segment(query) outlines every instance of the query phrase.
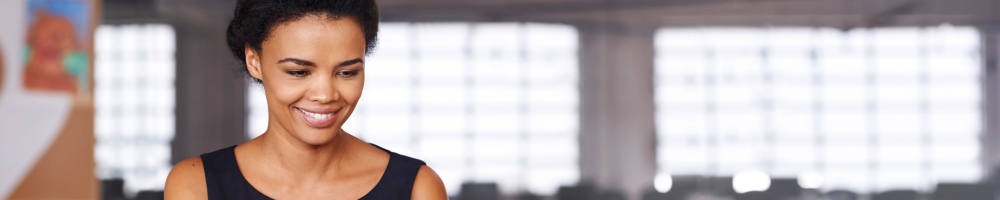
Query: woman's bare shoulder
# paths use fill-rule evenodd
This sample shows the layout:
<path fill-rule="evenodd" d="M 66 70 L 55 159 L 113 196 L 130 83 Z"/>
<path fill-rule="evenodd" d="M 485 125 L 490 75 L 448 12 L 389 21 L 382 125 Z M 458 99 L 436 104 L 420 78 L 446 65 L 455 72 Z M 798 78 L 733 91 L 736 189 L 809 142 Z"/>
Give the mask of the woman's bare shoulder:
<path fill-rule="evenodd" d="M 168 175 L 164 190 L 164 198 L 167 200 L 178 199 L 207 199 L 207 189 L 205 179 L 204 167 L 201 158 L 196 156 L 184 160 L 176 164 Z"/>
<path fill-rule="evenodd" d="M 448 199 L 448 197 L 443 182 L 439 176 L 434 170 L 424 164 L 419 170 L 412 190 L 412 199 L 417 200 L 435 200 Z"/>

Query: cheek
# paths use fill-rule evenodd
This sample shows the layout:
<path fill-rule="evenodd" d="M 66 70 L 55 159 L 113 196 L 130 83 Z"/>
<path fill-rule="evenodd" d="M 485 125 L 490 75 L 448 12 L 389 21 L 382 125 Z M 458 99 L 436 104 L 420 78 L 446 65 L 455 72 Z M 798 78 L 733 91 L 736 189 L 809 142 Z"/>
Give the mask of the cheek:
<path fill-rule="evenodd" d="M 363 88 L 364 83 L 364 79 L 362 76 L 357 79 L 353 80 L 344 83 L 339 85 L 338 89 L 341 93 L 342 98 L 344 98 L 349 104 L 356 105 L 361 96 Z"/>
<path fill-rule="evenodd" d="M 272 81 L 268 82 L 264 82 L 268 99 L 270 99 L 269 104 L 278 106 L 283 109 L 292 104 L 301 99 L 303 92 L 304 94 L 302 87 L 291 83 L 280 81 Z"/>
<path fill-rule="evenodd" d="M 302 85 L 298 85 L 295 81 L 287 80 L 282 80 L 281 77 L 283 71 L 279 70 L 272 66 L 261 66 L 261 80 L 264 86 L 268 100 L 268 104 L 271 105 L 278 106 L 277 109 L 283 109 L 300 99 L 304 93 Z"/>

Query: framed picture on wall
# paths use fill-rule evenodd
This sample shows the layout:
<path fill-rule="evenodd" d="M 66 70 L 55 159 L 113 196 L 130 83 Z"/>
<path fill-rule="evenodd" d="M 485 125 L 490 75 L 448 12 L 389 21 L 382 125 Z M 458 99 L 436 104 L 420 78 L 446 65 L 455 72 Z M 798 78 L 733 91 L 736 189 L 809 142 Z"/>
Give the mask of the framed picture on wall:
<path fill-rule="evenodd" d="M 89 36 L 91 18 L 89 2 L 84 0 L 29 0 L 28 5 L 28 21 L 24 53 L 23 83 L 25 90 L 58 92 L 71 94 L 84 93 L 89 88 L 89 58 L 85 46 L 92 40 Z"/>

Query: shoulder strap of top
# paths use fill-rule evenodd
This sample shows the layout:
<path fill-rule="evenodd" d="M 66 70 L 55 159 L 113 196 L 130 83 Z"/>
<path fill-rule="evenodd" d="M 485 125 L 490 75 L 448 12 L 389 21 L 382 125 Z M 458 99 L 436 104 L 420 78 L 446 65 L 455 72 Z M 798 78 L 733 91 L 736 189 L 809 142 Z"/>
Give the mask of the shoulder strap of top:
<path fill-rule="evenodd" d="M 372 190 L 360 199 L 411 199 L 412 190 L 416 176 L 419 170 L 425 163 L 420 160 L 390 151 L 373 144 L 372 145 L 389 153 L 390 157 L 389 162 L 380 180 Z"/>
<path fill-rule="evenodd" d="M 201 155 L 206 181 L 208 200 L 236 199 L 271 199 L 260 193 L 249 184 L 243 176 L 236 161 L 234 149 L 236 145 Z"/>

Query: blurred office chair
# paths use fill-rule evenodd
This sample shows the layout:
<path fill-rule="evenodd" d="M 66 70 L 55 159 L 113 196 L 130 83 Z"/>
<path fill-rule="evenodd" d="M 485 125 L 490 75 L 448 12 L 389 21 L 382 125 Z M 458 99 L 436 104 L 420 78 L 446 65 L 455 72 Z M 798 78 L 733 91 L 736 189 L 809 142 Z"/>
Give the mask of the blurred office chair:
<path fill-rule="evenodd" d="M 107 180 L 101 180 L 102 200 L 123 200 L 127 199 L 124 194 L 123 189 L 124 181 L 121 179 L 111 179 Z"/>
<path fill-rule="evenodd" d="M 691 194 L 687 197 L 679 200 L 733 200 L 734 196 L 718 194 L 714 193 L 702 192 L 696 192 Z"/>
<path fill-rule="evenodd" d="M 517 195 L 515 199 L 518 200 L 542 200 L 545 199 L 541 196 L 529 192 L 525 192 Z"/>
<path fill-rule="evenodd" d="M 931 200 L 991 200 L 995 199 L 995 195 L 993 191 L 990 190 L 990 185 L 984 184 L 949 183 L 939 183 L 931 196 Z"/>
<path fill-rule="evenodd" d="M 894 190 L 890 191 L 883 192 L 875 195 L 870 199 L 875 200 L 916 200 L 920 198 L 920 194 L 913 190 Z"/>
<path fill-rule="evenodd" d="M 802 195 L 802 188 L 798 184 L 797 179 L 776 179 L 771 180 L 770 186 L 766 192 L 772 195 L 774 198 L 779 200 L 798 197 Z"/>
<path fill-rule="evenodd" d="M 827 192 L 825 196 L 825 200 L 857 200 L 859 199 L 857 194 L 853 192 L 844 190 L 835 190 L 833 191 Z"/>
<path fill-rule="evenodd" d="M 597 189 L 591 184 L 585 183 L 581 183 L 574 186 L 561 186 L 557 193 L 557 200 L 596 200 L 597 194 Z"/>
<path fill-rule="evenodd" d="M 676 178 L 674 184 L 670 190 L 665 193 L 662 193 L 651 187 L 645 190 L 641 199 L 644 200 L 682 200 L 686 199 L 691 194 L 695 192 L 695 187 L 692 179 L 691 183 L 682 182 L 678 183 Z M 682 185 L 676 185 L 680 183 Z"/>
<path fill-rule="evenodd" d="M 799 197 L 793 198 L 791 199 L 796 200 L 823 200 L 824 194 L 822 191 L 815 189 L 802 189 Z"/>
<path fill-rule="evenodd" d="M 660 193 L 654 189 L 649 188 L 643 196 L 643 200 L 672 200 L 701 199 L 729 199 L 737 194 L 732 187 L 732 177 L 712 177 L 690 176 L 676 176 L 672 178 L 672 187 L 665 193 Z"/>
<path fill-rule="evenodd" d="M 499 200 L 499 194 L 498 187 L 496 183 L 462 183 L 461 190 L 459 196 L 459 200 Z"/>
<path fill-rule="evenodd" d="M 653 188 L 649 188 L 644 191 L 641 199 L 644 200 L 662 200 L 667 199 L 666 194 L 667 193 L 661 193 Z"/>
<path fill-rule="evenodd" d="M 699 179 L 702 179 L 702 177 L 696 176 L 676 176 L 672 178 L 672 185 L 669 191 L 663 195 L 663 199 L 676 200 L 674 199 L 680 200 L 687 199 L 691 194 L 696 193 L 698 189 Z"/>
<path fill-rule="evenodd" d="M 133 200 L 164 200 L 164 192 L 162 191 L 140 191 Z"/>
<path fill-rule="evenodd" d="M 734 196 L 737 194 L 733 187 L 733 177 L 707 177 L 708 185 L 707 191 L 711 193 L 726 196 Z M 706 191 L 701 188 L 699 188 L 699 191 Z"/>
<path fill-rule="evenodd" d="M 752 192 L 741 193 L 743 194 L 737 194 L 735 199 L 738 200 L 775 200 L 779 199 L 773 194 L 768 192 L 754 191 L 750 191 Z"/>
<path fill-rule="evenodd" d="M 597 196 L 597 199 L 602 200 L 626 200 L 626 199 L 625 195 L 621 192 L 616 190 L 611 190 L 613 191 L 607 191 L 603 192 Z"/>

